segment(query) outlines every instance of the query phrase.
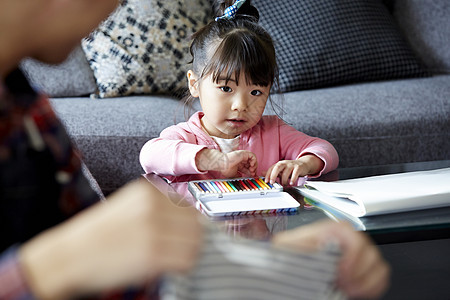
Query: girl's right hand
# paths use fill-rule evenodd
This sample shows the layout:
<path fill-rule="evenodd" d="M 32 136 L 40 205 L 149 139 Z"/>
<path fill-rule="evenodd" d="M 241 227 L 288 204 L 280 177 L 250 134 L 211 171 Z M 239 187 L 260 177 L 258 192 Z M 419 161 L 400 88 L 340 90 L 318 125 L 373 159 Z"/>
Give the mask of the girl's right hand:
<path fill-rule="evenodd" d="M 221 171 L 222 175 L 228 178 L 239 177 L 252 177 L 256 176 L 257 162 L 256 155 L 252 152 L 244 150 L 236 150 L 226 154 L 226 162 L 225 167 Z"/>
<path fill-rule="evenodd" d="M 222 153 L 221 151 L 213 149 L 203 149 L 198 154 L 196 158 L 196 163 L 199 170 L 204 171 L 219 171 L 225 178 L 246 177 L 244 176 L 252 177 L 256 176 L 257 164 L 257 159 L 255 153 L 245 150 L 238 150 L 227 153 Z"/>

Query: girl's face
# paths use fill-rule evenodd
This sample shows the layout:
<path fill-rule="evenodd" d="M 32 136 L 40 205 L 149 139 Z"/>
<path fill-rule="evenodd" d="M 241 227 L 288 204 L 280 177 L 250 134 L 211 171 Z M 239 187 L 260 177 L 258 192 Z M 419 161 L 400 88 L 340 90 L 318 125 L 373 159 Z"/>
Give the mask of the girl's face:
<path fill-rule="evenodd" d="M 269 94 L 270 90 L 270 85 L 266 86 L 260 86 L 246 83 L 245 76 L 241 73 L 238 79 L 239 85 L 236 84 L 236 78 L 232 78 L 226 83 L 225 79 L 219 79 L 218 83 L 214 82 L 211 74 L 204 78 L 200 82 L 191 69 L 187 74 L 188 78 L 190 92 L 193 97 L 199 97 L 201 106 L 203 110 L 204 115 L 201 121 L 204 128 L 209 135 L 221 138 L 233 138 L 256 125 L 262 117 Z"/>

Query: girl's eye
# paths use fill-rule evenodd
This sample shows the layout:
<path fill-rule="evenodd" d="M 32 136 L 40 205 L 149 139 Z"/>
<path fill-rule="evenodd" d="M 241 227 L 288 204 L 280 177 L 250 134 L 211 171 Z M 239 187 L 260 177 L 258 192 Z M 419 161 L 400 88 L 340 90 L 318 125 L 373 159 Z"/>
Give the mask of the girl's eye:
<path fill-rule="evenodd" d="M 262 92 L 258 90 L 253 90 L 252 92 L 251 90 L 251 95 L 256 96 L 258 96 L 262 94 Z"/>
<path fill-rule="evenodd" d="M 224 92 L 228 93 L 232 91 L 232 89 L 228 86 L 223 86 L 219 88 Z"/>

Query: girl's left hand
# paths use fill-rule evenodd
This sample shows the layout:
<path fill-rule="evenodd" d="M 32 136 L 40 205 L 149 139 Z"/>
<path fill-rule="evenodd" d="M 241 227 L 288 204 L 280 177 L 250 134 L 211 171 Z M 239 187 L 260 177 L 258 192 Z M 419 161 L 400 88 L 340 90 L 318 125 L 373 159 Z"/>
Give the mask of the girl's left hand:
<path fill-rule="evenodd" d="M 298 178 L 307 175 L 316 174 L 322 169 L 324 164 L 322 160 L 316 156 L 311 154 L 309 154 L 302 156 L 296 160 L 283 160 L 276 163 L 270 167 L 266 173 L 265 177 L 265 181 L 273 184 L 280 175 L 281 182 L 279 182 L 283 185 L 293 185 L 297 182 Z"/>

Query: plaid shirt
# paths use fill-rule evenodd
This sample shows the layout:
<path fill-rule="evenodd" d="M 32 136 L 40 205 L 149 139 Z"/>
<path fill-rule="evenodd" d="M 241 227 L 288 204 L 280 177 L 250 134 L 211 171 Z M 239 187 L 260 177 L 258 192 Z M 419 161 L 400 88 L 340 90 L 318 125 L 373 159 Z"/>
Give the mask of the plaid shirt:
<path fill-rule="evenodd" d="M 0 240 L 0 273 L 0 299 L 28 299 L 32 298 L 23 280 L 17 260 L 17 249 L 11 246 L 25 242 L 40 232 L 61 222 L 99 200 L 99 195 L 93 191 L 81 168 L 81 161 L 68 136 L 53 110 L 47 97 L 34 91 L 20 71 L 15 70 L 5 80 L 5 84 L 0 83 L 0 227 L 2 232 Z"/>
<path fill-rule="evenodd" d="M 1 231 L 0 246 L 0 300 L 21 300 L 35 299 L 25 281 L 17 255 L 18 245 L 26 241 L 42 231 L 67 219 L 83 209 L 98 201 L 100 196 L 94 191 L 82 171 L 81 161 L 78 154 L 60 121 L 55 114 L 47 97 L 34 91 L 20 70 L 15 70 L 5 80 L 5 84 L 0 82 L 0 227 Z M 139 300 L 159 298 L 157 286 L 146 286 L 141 288 L 108 292 L 98 296 L 94 299 L 128 299 Z"/>

